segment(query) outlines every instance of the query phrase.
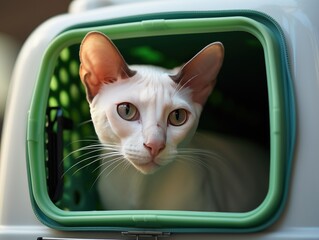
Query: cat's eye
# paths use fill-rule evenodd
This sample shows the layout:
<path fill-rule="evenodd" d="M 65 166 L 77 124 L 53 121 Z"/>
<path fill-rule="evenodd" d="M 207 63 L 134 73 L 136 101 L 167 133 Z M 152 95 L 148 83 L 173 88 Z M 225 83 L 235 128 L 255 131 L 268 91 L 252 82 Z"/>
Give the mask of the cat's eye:
<path fill-rule="evenodd" d="M 117 106 L 117 111 L 120 117 L 124 119 L 125 120 L 130 121 L 134 121 L 138 119 L 139 114 L 138 110 L 133 104 L 129 103 L 122 103 Z"/>
<path fill-rule="evenodd" d="M 184 124 L 187 121 L 188 117 L 188 112 L 184 109 L 177 109 L 173 111 L 169 114 L 168 121 L 168 123 L 174 126 L 180 126 Z"/>

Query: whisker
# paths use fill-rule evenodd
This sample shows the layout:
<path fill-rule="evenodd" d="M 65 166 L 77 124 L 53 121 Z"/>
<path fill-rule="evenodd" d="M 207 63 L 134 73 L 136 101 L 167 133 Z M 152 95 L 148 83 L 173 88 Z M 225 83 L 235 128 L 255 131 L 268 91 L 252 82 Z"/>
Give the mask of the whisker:
<path fill-rule="evenodd" d="M 100 155 L 100 157 L 81 167 L 74 172 L 73 175 L 80 171 L 81 170 L 93 164 L 106 158 L 110 158 L 115 156 L 119 154 L 116 153 L 112 153 L 114 154 L 109 154 L 108 156 Z M 77 165 L 79 165 L 79 163 L 83 163 L 81 162 L 87 161 L 93 158 L 96 158 L 96 156 L 92 156 L 90 157 L 89 157 L 75 164 L 67 170 L 64 174 L 66 173 Z M 94 170 L 93 171 L 94 173 Z"/>
<path fill-rule="evenodd" d="M 78 127 L 80 127 L 86 124 L 93 122 L 92 119 L 91 119 L 84 121 L 78 124 Z"/>
<path fill-rule="evenodd" d="M 79 142 L 100 142 L 97 138 L 93 138 L 91 139 L 82 139 L 74 140 L 74 141 L 69 144 L 71 144 Z"/>
<path fill-rule="evenodd" d="M 125 172 L 128 171 L 131 166 L 130 162 L 129 161 L 125 161 L 124 165 L 122 169 L 122 174 L 124 175 Z"/>
<path fill-rule="evenodd" d="M 196 165 L 194 166 L 201 166 L 205 168 L 209 168 L 210 167 L 208 163 L 205 161 L 204 160 L 193 157 L 187 156 L 185 155 L 183 156 L 184 155 L 180 156 L 179 157 L 177 160 L 178 162 L 185 163 L 186 160 L 188 164 L 189 163 Z"/>
<path fill-rule="evenodd" d="M 112 144 L 106 144 L 97 142 L 99 143 L 95 144 L 92 144 L 79 148 L 83 150 L 84 148 L 84 150 L 87 149 L 95 148 L 97 147 L 109 149 L 107 148 L 118 149 L 120 148 L 116 145 Z"/>
<path fill-rule="evenodd" d="M 217 166 L 218 170 L 220 168 L 228 168 L 227 161 L 225 161 L 225 157 L 224 157 L 219 154 L 215 152 L 206 150 L 191 148 L 182 148 L 184 149 L 179 149 L 177 154 L 176 156 L 179 162 L 188 161 L 191 163 L 195 164 L 199 164 L 203 166 L 203 167 L 210 168 L 212 167 L 212 165 L 216 167 L 214 167 L 215 171 Z"/>
<path fill-rule="evenodd" d="M 86 146 L 82 147 L 73 151 L 72 151 L 63 158 L 62 161 L 63 161 L 68 158 L 72 155 L 78 152 L 84 151 L 90 149 L 90 147 L 89 146 Z"/>
<path fill-rule="evenodd" d="M 75 158 L 75 159 L 79 159 L 84 157 L 85 156 L 89 155 L 93 153 L 101 151 L 101 149 L 97 148 L 95 149 L 94 149 L 91 151 L 89 151 Z"/>
<path fill-rule="evenodd" d="M 95 138 L 91 138 L 93 139 L 83 139 L 75 140 L 70 143 L 69 143 L 65 146 L 69 147 L 74 144 L 80 143 L 93 142 L 97 142 L 98 144 L 99 140 Z"/>
<path fill-rule="evenodd" d="M 111 157 L 117 156 L 119 156 L 113 159 L 111 159 L 109 160 L 104 162 L 97 167 L 93 170 L 92 169 L 92 173 L 93 173 L 103 166 L 109 164 L 109 165 L 113 164 L 113 163 L 118 161 L 124 157 L 122 155 L 118 155 L 114 154 L 115 155 Z M 105 159 L 104 157 L 102 157 L 98 159 L 102 160 L 106 160 Z"/>
<path fill-rule="evenodd" d="M 78 152 L 84 151 L 88 151 L 75 158 L 75 160 L 79 159 L 83 159 L 76 163 L 71 166 L 67 171 L 66 170 L 62 176 L 62 177 L 68 172 L 75 167 L 82 163 L 90 160 L 96 157 L 95 153 L 103 150 L 108 150 L 109 152 L 101 154 L 100 153 L 100 158 L 84 166 L 77 170 L 74 174 L 85 167 L 90 165 L 99 160 L 112 157 L 118 155 L 118 151 L 119 147 L 114 145 L 108 144 L 102 144 L 98 142 L 97 144 L 93 144 L 82 147 L 70 153 L 64 158 L 60 164 L 72 155 Z M 93 156 L 86 157 L 86 156 L 94 154 Z M 84 140 L 87 141 L 89 140 Z"/>
<path fill-rule="evenodd" d="M 120 158 L 122 159 L 118 159 L 118 161 L 115 161 L 103 169 L 97 177 L 95 181 L 93 183 L 91 187 L 91 190 L 95 184 L 98 180 L 104 173 L 106 170 L 118 162 L 119 162 L 105 177 L 107 178 L 115 169 L 123 163 L 124 158 Z"/>
<path fill-rule="evenodd" d="M 93 144 L 82 147 L 71 152 L 67 155 L 64 157 L 62 161 L 66 160 L 68 158 L 72 155 L 78 152 L 85 151 L 93 149 L 93 151 L 88 152 L 90 153 L 86 153 L 83 155 L 87 155 L 93 152 L 99 151 L 101 150 L 118 151 L 119 147 L 115 145 L 107 144 L 103 144 L 99 143 L 97 144 Z M 79 158 L 78 156 L 77 158 Z"/>
<path fill-rule="evenodd" d="M 178 153 L 189 154 L 198 156 L 207 157 L 212 157 L 216 158 L 223 161 L 224 157 L 217 153 L 212 151 L 200 149 L 194 148 L 183 148 L 178 150 Z"/>
<path fill-rule="evenodd" d="M 78 172 L 87 167 L 95 163 L 100 161 L 102 158 L 98 158 L 85 165 L 77 169 L 73 174 L 74 175 Z M 72 168 L 75 166 L 73 165 L 71 168 Z M 71 169 L 66 170 L 68 171 Z"/>

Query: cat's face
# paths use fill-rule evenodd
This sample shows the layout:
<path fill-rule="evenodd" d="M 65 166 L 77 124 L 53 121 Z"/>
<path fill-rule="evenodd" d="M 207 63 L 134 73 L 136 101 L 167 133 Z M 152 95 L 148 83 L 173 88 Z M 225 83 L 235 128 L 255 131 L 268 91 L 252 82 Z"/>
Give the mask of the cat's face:
<path fill-rule="evenodd" d="M 180 146 L 185 145 L 192 137 L 197 127 L 202 107 L 215 84 L 217 74 L 221 66 L 223 57 L 223 48 L 221 44 L 216 44 L 210 49 L 206 48 L 185 65 L 181 69 L 176 75 L 172 76 L 163 69 L 150 66 L 128 66 L 116 48 L 107 37 L 94 31 L 86 36 L 82 43 L 80 53 L 81 62 L 80 75 L 87 91 L 87 97 L 90 104 L 91 115 L 94 126 L 101 143 L 116 145 L 118 152 L 138 170 L 143 173 L 148 174 L 152 172 L 174 160 Z M 213 63 L 206 64 L 209 59 Z"/>
<path fill-rule="evenodd" d="M 120 148 L 119 150 L 125 158 L 139 170 L 144 173 L 150 173 L 173 160 L 177 152 L 177 148 L 190 140 L 197 126 L 199 117 L 201 110 L 201 105 L 192 101 L 191 94 L 188 89 L 178 89 L 177 86 L 167 74 L 162 73 L 156 69 L 151 69 L 142 66 L 133 68 L 138 72 L 132 78 L 122 81 L 118 81 L 112 84 L 104 86 L 90 104 L 91 108 L 91 114 L 94 125 L 99 138 L 102 143 L 116 143 Z"/>

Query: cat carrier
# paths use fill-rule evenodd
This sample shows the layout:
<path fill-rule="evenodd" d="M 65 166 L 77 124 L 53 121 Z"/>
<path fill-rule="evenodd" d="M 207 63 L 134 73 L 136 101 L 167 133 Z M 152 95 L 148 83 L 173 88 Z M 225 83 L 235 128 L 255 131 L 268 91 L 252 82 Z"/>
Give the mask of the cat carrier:
<path fill-rule="evenodd" d="M 67 29 L 51 41 L 42 60 L 29 115 L 27 140 L 28 158 L 33 203 L 43 221 L 51 220 L 49 224 L 59 228 L 79 229 L 84 226 L 89 229 L 104 229 L 127 226 L 132 228 L 139 227 L 165 229 L 169 228 L 182 229 L 201 228 L 222 229 L 235 228 L 243 231 L 267 224 L 280 207 L 290 166 L 289 160 L 292 151 L 294 130 L 293 102 L 285 44 L 281 31 L 271 19 L 257 12 L 243 13 L 226 11 L 222 13 L 191 14 L 187 13 L 178 19 L 174 16 L 144 16 L 108 23 L 108 21 Z M 236 77 L 247 83 L 241 83 L 252 92 L 248 99 L 243 99 L 242 93 L 232 95 L 233 99 L 227 96 L 227 89 L 217 89 L 217 94 L 224 95 L 226 99 L 219 102 L 213 94 L 206 107 L 211 109 L 220 108 L 221 113 L 211 113 L 209 109 L 202 117 L 203 124 L 221 131 L 226 124 L 217 122 L 219 114 L 226 114 L 226 101 L 233 101 L 234 106 L 228 106 L 230 111 L 243 107 L 236 117 L 241 114 L 256 116 L 256 131 L 259 135 L 255 141 L 265 141 L 266 148 L 270 148 L 270 178 L 268 194 L 262 204 L 251 212 L 239 213 L 229 213 L 143 210 L 139 211 L 124 209 L 120 211 L 99 210 L 99 202 L 94 186 L 97 177 L 98 157 L 90 156 L 92 152 L 88 143 L 94 134 L 91 124 L 82 124 L 90 119 L 87 100 L 79 80 L 79 62 L 78 55 L 80 42 L 89 31 L 101 31 L 113 40 L 128 61 L 133 63 L 154 64 L 170 68 L 177 67 L 204 44 L 218 40 L 224 43 L 228 60 L 223 67 L 226 72 L 236 68 L 231 62 L 246 61 L 250 67 L 240 69 L 241 74 L 251 74 L 251 64 L 257 69 L 252 79 L 236 76 L 225 77 L 231 86 Z M 253 109 L 244 109 L 244 101 L 255 101 L 259 112 Z M 237 44 L 232 43 L 233 39 L 237 39 Z M 226 86 L 221 76 L 220 82 Z M 92 160 L 87 164 L 88 157 Z"/>
<path fill-rule="evenodd" d="M 25 198 L 28 193 L 33 211 L 27 210 L 26 214 L 34 214 L 40 222 L 48 227 L 28 234 L 45 239 L 52 237 L 106 237 L 109 232 L 121 233 L 126 238 L 132 236 L 168 237 L 172 234 L 201 233 L 211 234 L 216 233 L 246 233 L 262 231 L 271 226 L 281 217 L 287 203 L 289 192 L 295 143 L 296 128 L 295 101 L 289 54 L 293 53 L 287 49 L 286 33 L 273 17 L 260 11 L 243 9 L 233 10 L 222 9 L 217 10 L 206 1 L 207 9 L 189 11 L 187 6 L 179 6 L 179 10 L 168 10 L 169 4 L 163 2 L 103 8 L 92 11 L 67 15 L 55 18 L 40 27 L 26 44 L 24 54 L 19 59 L 16 71 L 23 75 L 23 80 L 16 75 L 15 84 L 23 82 L 20 88 L 27 86 L 25 96 L 12 96 L 11 105 L 20 100 L 26 115 L 24 123 L 16 127 L 25 133 L 25 153 L 21 154 L 19 161 L 26 163 L 26 171 L 18 177 L 28 179 L 27 189 L 21 192 Z M 171 69 L 184 63 L 203 47 L 212 42 L 219 41 L 223 43 L 225 48 L 225 60 L 215 89 L 209 98 L 203 111 L 198 130 L 217 133 L 250 141 L 260 146 L 269 156 L 267 172 L 269 177 L 267 194 L 259 205 L 250 211 L 238 212 L 154 210 L 150 209 L 136 210 L 126 209 L 114 210 L 102 209 L 95 181 L 99 176 L 99 156 L 90 144 L 95 142 L 97 138 L 90 117 L 90 112 L 84 88 L 79 77 L 79 50 L 81 41 L 89 31 L 99 31 L 107 35 L 119 49 L 129 64 L 147 64 L 160 66 Z M 12 174 L 11 172 L 3 173 L 8 163 L 2 165 L 1 182 L 5 181 L 4 177 Z M 137 9 L 142 6 L 150 10 L 142 13 Z M 39 222 L 33 218 L 30 225 L 39 226 Z M 6 212 L 2 210 L 2 219 L 6 219 Z M 1 199 L 1 208 L 7 204 Z M 11 204 L 20 201 L 18 196 Z M 10 146 L 4 152 L 9 153 Z M 5 194 L 4 200 L 10 196 Z M 2 185 L 1 190 L 7 189 Z M 20 149 L 17 144 L 16 151 Z"/>

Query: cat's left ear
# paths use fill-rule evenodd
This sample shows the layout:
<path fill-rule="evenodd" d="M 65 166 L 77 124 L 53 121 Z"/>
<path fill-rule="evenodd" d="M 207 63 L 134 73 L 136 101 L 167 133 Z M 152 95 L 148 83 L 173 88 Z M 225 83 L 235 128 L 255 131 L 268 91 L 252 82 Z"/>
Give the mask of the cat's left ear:
<path fill-rule="evenodd" d="M 216 79 L 222 65 L 224 57 L 224 48 L 221 42 L 216 42 L 211 44 L 210 44 L 203 49 L 182 67 L 180 71 L 174 76 L 170 76 L 174 82 L 176 82 L 180 88 L 190 88 L 192 91 L 192 95 L 193 101 L 198 103 L 204 105 L 206 101 L 213 89 L 216 83 Z"/>

